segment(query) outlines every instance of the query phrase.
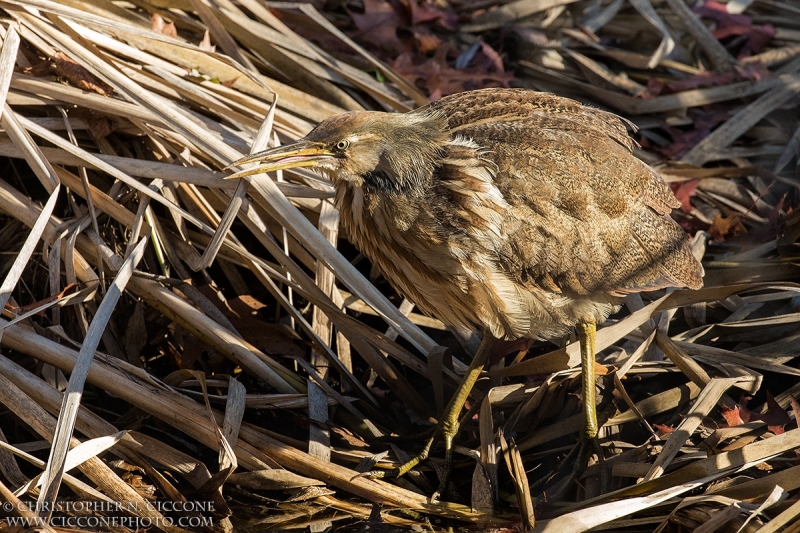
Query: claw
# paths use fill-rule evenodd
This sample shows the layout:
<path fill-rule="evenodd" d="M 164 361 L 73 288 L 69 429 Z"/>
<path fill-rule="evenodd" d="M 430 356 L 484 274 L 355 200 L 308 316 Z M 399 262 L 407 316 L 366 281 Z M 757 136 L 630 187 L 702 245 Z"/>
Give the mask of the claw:
<path fill-rule="evenodd" d="M 389 471 L 374 471 L 367 473 L 366 477 L 382 479 L 401 477 L 407 473 L 427 458 L 437 437 L 441 434 L 445 444 L 445 465 L 438 490 L 433 494 L 438 498 L 445 490 L 450 473 L 453 454 L 453 441 L 459 430 L 460 424 L 458 416 L 474 384 L 477 380 L 487 360 L 498 340 L 486 332 L 481 346 L 473 359 L 461 384 L 446 408 L 434 431 L 419 454 L 397 468 Z"/>

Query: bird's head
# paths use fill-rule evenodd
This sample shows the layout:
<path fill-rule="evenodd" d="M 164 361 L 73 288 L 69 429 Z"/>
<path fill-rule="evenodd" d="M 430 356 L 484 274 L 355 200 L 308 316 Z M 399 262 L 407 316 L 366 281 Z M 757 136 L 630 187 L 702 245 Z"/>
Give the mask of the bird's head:
<path fill-rule="evenodd" d="M 319 170 L 330 177 L 336 187 L 348 184 L 359 186 L 372 180 L 395 192 L 406 190 L 422 183 L 431 176 L 444 146 L 449 137 L 445 119 L 437 114 L 415 112 L 403 114 L 357 111 L 334 116 L 322 122 L 304 138 L 293 143 L 270 149 L 236 161 L 232 166 L 258 162 L 257 167 L 238 172 L 225 179 L 233 179 L 276 170 L 305 167 Z"/>

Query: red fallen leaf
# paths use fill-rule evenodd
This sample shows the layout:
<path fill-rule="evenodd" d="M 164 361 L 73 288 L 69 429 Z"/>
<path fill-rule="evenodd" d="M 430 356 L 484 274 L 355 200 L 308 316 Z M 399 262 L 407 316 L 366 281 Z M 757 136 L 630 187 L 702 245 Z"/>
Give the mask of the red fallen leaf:
<path fill-rule="evenodd" d="M 738 405 L 731 409 L 724 406 L 722 410 L 722 415 L 725 419 L 727 423 L 728 427 L 735 427 L 746 423 L 746 420 L 743 418 L 742 414 L 747 411 L 745 407 L 743 411 L 743 409 Z"/>
<path fill-rule="evenodd" d="M 748 34 L 748 41 L 740 52 L 740 58 L 743 53 L 747 53 L 747 55 L 756 54 L 763 50 L 770 41 L 774 38 L 776 31 L 775 27 L 770 24 L 765 24 L 758 28 L 755 28 L 754 31 Z"/>
<path fill-rule="evenodd" d="M 482 56 L 470 64 L 477 62 L 479 66 L 462 69 L 455 69 L 449 66 L 446 60 L 449 47 L 447 43 L 439 48 L 432 59 L 425 58 L 421 62 L 409 50 L 399 55 L 392 65 L 394 69 L 413 83 L 421 82 L 428 91 L 430 100 L 434 101 L 446 95 L 482 87 L 501 86 L 506 87 L 513 78 L 513 74 L 502 72 L 490 72 L 485 65 L 487 60 L 482 48 L 478 55 Z"/>
<path fill-rule="evenodd" d="M 684 79 L 665 84 L 651 78 L 647 87 L 650 94 L 655 95 L 665 90 L 669 92 L 673 93 L 710 86 L 718 86 L 727 85 L 733 82 L 743 80 L 757 80 L 764 79 L 772 75 L 759 61 L 741 66 L 736 66 L 734 71 L 719 74 L 711 72 L 707 72 Z"/>
<path fill-rule="evenodd" d="M 777 435 L 785 432 L 785 426 L 791 423 L 791 419 L 786 411 L 775 400 L 771 393 L 767 390 L 767 411 L 763 414 L 757 413 L 748 409 L 747 404 L 751 397 L 747 396 L 742 396 L 737 406 L 733 409 L 723 409 L 722 413 L 728 422 L 729 427 L 737 426 L 750 421 L 762 421 L 766 423 L 768 430 Z M 792 405 L 796 412 L 800 407 L 792 397 Z"/>
<path fill-rule="evenodd" d="M 403 44 L 397 36 L 397 29 L 403 22 L 402 18 L 391 4 L 385 0 L 364 0 L 364 14 L 348 12 L 359 31 L 359 38 L 375 46 L 388 52 L 395 53 L 403 48 Z"/>
<path fill-rule="evenodd" d="M 775 34 L 775 28 L 768 24 L 758 27 L 752 27 L 752 17 L 741 14 L 729 14 L 724 4 L 711 0 L 707 0 L 703 6 L 693 8 L 694 13 L 716 20 L 716 29 L 711 33 L 719 40 L 738 35 L 747 35 L 747 40 L 739 53 L 739 57 L 745 57 L 761 51 Z"/>
<path fill-rule="evenodd" d="M 706 72 L 686 79 L 673 82 L 666 84 L 666 89 L 673 93 L 710 86 L 717 86 L 729 84 L 737 79 L 737 72 L 729 72 L 720 74 L 716 74 L 711 72 Z"/>
<path fill-rule="evenodd" d="M 398 0 L 406 9 L 410 16 L 410 25 L 415 26 L 429 22 L 434 22 L 441 27 L 450 31 L 456 31 L 458 28 L 458 16 L 452 9 L 444 10 L 428 2 L 415 0 Z"/>
<path fill-rule="evenodd" d="M 675 429 L 669 426 L 660 424 L 653 424 L 653 427 L 658 431 L 659 437 L 661 437 L 672 433 Z"/>
<path fill-rule="evenodd" d="M 167 22 L 157 13 L 153 13 L 151 16 L 151 29 L 156 32 L 160 33 L 169 37 L 177 37 L 177 31 L 175 26 L 173 22 Z"/>
<path fill-rule="evenodd" d="M 712 35 L 721 41 L 726 38 L 743 35 L 746 36 L 747 40 L 740 50 L 738 56 L 739 58 L 749 56 L 760 51 L 771 41 L 775 34 L 775 28 L 771 25 L 767 25 L 760 27 L 755 27 L 738 25 L 736 26 L 728 26 L 712 31 Z"/>
<path fill-rule="evenodd" d="M 689 199 L 696 194 L 696 189 L 698 184 L 698 180 L 689 180 L 682 182 L 674 183 L 670 184 L 673 192 L 676 197 L 681 203 L 680 209 L 689 214 L 693 208 Z"/>
<path fill-rule="evenodd" d="M 669 127 L 664 128 L 670 135 L 673 139 L 673 143 L 665 147 L 660 147 L 655 150 L 667 157 L 667 158 L 675 160 L 679 159 L 699 142 L 710 134 L 711 130 L 728 117 L 727 111 L 707 112 L 698 111 L 691 113 L 694 121 L 692 130 L 683 130 L 679 128 Z"/>
<path fill-rule="evenodd" d="M 705 223 L 699 219 L 695 217 L 676 217 L 678 224 L 690 235 L 695 235 L 699 231 L 708 231 L 709 224 Z"/>
<path fill-rule="evenodd" d="M 664 128 L 670 133 L 673 138 L 673 143 L 665 147 L 655 147 L 654 149 L 665 156 L 669 159 L 675 160 L 679 159 L 704 138 L 710 134 L 711 127 L 702 127 L 687 131 L 683 131 L 676 128 Z"/>
<path fill-rule="evenodd" d="M 746 423 L 753 419 L 754 414 L 747 406 L 748 402 L 753 398 L 751 396 L 743 395 L 740 398 L 738 406 L 739 411 L 744 423 Z"/>
<path fill-rule="evenodd" d="M 788 414 L 775 400 L 772 394 L 767 390 L 767 411 L 763 414 L 753 414 L 753 419 L 764 421 L 767 425 L 768 429 L 776 435 L 784 433 L 785 426 L 792 422 Z"/>

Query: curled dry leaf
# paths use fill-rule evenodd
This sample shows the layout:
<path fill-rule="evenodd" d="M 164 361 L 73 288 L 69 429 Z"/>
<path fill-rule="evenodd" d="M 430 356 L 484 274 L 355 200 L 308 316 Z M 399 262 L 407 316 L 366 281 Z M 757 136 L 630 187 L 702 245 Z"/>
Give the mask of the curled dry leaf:
<path fill-rule="evenodd" d="M 204 34 L 203 39 L 197 46 L 202 50 L 207 51 L 213 53 L 216 51 L 216 46 L 211 43 L 210 33 L 207 29 Z"/>
<path fill-rule="evenodd" d="M 177 37 L 177 29 L 172 21 L 166 22 L 161 15 L 157 13 L 153 13 L 150 18 L 151 24 L 151 29 L 156 32 L 173 38 Z"/>
<path fill-rule="evenodd" d="M 675 431 L 675 428 L 667 425 L 661 424 L 653 424 L 653 426 L 658 432 L 658 436 L 661 437 L 667 436 Z"/>
<path fill-rule="evenodd" d="M 758 27 L 752 26 L 752 18 L 746 15 L 730 13 L 724 4 L 711 0 L 706 0 L 703 4 L 694 8 L 694 12 L 702 16 L 715 20 L 717 27 L 712 33 L 717 39 L 721 40 L 737 36 L 745 36 L 745 41 L 739 52 L 739 58 L 746 57 L 760 52 L 771 40 L 775 34 L 775 27 L 769 24 Z"/>
<path fill-rule="evenodd" d="M 90 91 L 106 96 L 110 96 L 113 92 L 113 88 L 81 65 L 66 55 L 61 52 L 57 52 L 54 56 L 50 67 L 53 73 L 66 79 L 70 84 L 83 90 Z"/>
<path fill-rule="evenodd" d="M 409 52 L 405 52 L 396 59 L 392 66 L 402 75 L 411 82 L 423 85 L 429 93 L 432 101 L 444 96 L 480 87 L 494 86 L 499 87 L 507 87 L 514 78 L 513 74 L 495 70 L 496 66 L 496 53 L 492 50 L 488 55 L 481 46 L 480 51 L 475 55 L 474 64 L 462 69 L 452 68 L 447 62 L 448 48 L 446 44 L 438 48 L 433 58 L 427 59 Z"/>
<path fill-rule="evenodd" d="M 742 223 L 740 215 L 735 214 L 728 216 L 716 216 L 708 231 L 715 241 L 723 241 L 730 235 L 734 236 L 746 230 L 745 226 Z"/>
<path fill-rule="evenodd" d="M 771 432 L 777 435 L 784 433 L 786 425 L 790 424 L 792 420 L 786 410 L 781 407 L 776 401 L 773 395 L 767 390 L 767 409 L 764 414 L 752 411 L 747 407 L 748 401 L 752 398 L 749 396 L 742 396 L 737 405 L 732 408 L 723 407 L 722 414 L 726 420 L 729 427 L 735 427 L 753 421 L 763 421 Z M 792 401 L 796 406 L 796 403 L 792 397 Z"/>
<path fill-rule="evenodd" d="M 350 16 L 358 29 L 358 39 L 371 44 L 374 48 L 394 54 L 402 50 L 403 45 L 397 34 L 397 30 L 403 22 L 402 18 L 387 0 L 363 0 L 364 10 L 362 14 L 350 12 Z"/>
<path fill-rule="evenodd" d="M 680 209 L 689 214 L 693 208 L 690 201 L 691 197 L 695 195 L 698 183 L 698 180 L 687 180 L 689 181 L 680 182 L 671 184 L 671 187 L 676 197 L 681 203 Z"/>

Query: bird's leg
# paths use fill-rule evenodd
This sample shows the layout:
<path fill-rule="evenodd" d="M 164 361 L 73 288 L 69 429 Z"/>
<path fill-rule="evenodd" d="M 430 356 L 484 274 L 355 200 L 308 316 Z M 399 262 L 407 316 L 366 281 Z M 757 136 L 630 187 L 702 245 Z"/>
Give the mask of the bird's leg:
<path fill-rule="evenodd" d="M 597 440 L 598 428 L 596 405 L 596 384 L 595 361 L 596 327 L 595 322 L 579 323 L 577 328 L 581 354 L 583 404 L 585 423 L 582 436 L 587 440 Z"/>
<path fill-rule="evenodd" d="M 371 478 L 392 478 L 402 476 L 427 458 L 432 446 L 438 435 L 441 435 L 445 445 L 445 464 L 439 487 L 433 497 L 443 492 L 448 480 L 451 468 L 453 455 L 453 441 L 459 430 L 459 414 L 482 370 L 499 341 L 487 331 L 484 331 L 483 341 L 469 366 L 460 385 L 446 407 L 438 423 L 434 433 L 417 456 L 397 468 L 387 471 L 373 471 L 366 475 Z"/>
<path fill-rule="evenodd" d="M 583 470 L 588 462 L 590 451 L 597 453 L 598 461 L 603 462 L 603 454 L 597 437 L 599 430 L 597 414 L 596 391 L 596 374 L 595 370 L 596 358 L 596 325 L 594 321 L 586 323 L 580 323 L 577 328 L 580 345 L 582 374 L 583 405 L 585 420 L 582 437 L 581 452 L 576 463 L 578 472 Z M 605 485 L 604 472 L 601 468 L 601 485 Z"/>
<path fill-rule="evenodd" d="M 577 329 L 581 355 L 582 395 L 584 418 L 584 425 L 581 432 L 580 441 L 558 468 L 560 470 L 561 465 L 567 465 L 574 459 L 570 473 L 567 477 L 547 491 L 549 500 L 559 499 L 569 486 L 586 467 L 591 453 L 596 453 L 599 461 L 603 462 L 603 454 L 597 438 L 599 428 L 597 416 L 596 393 L 595 353 L 596 339 L 596 325 L 593 321 L 578 324 Z M 605 473 L 601 469 L 601 485 L 605 491 Z"/>

